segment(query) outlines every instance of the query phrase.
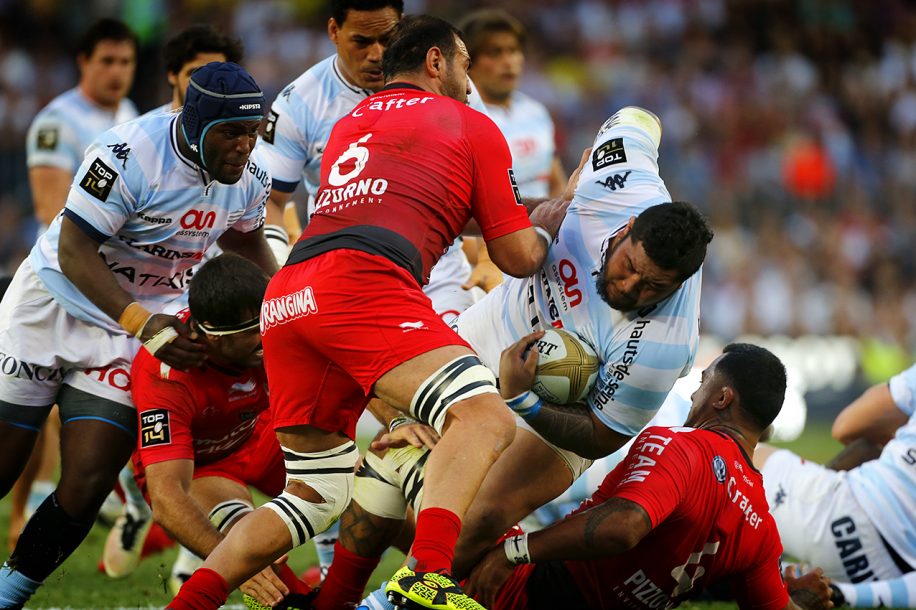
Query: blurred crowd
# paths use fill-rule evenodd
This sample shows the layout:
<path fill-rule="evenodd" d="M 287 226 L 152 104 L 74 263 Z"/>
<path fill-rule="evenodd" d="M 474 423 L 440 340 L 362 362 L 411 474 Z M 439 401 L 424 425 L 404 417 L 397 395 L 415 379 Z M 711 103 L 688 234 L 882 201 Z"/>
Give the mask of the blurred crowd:
<path fill-rule="evenodd" d="M 904 313 L 916 307 L 916 269 L 911 251 L 916 235 L 916 7 L 905 0 L 504 0 L 498 4 L 522 20 L 529 29 L 526 73 L 520 88 L 546 104 L 556 118 L 561 156 L 570 171 L 606 117 L 622 105 L 637 104 L 658 113 L 665 128 L 659 163 L 673 197 L 693 202 L 709 215 L 717 234 L 704 273 L 702 330 L 725 340 L 744 334 L 847 334 L 881 346 L 883 355 L 904 365 L 916 351 L 916 317 Z M 26 253 L 33 235 L 23 143 L 30 119 L 49 99 L 77 82 L 70 44 L 93 18 L 107 14 L 123 18 L 137 30 L 143 44 L 132 98 L 142 112 L 167 101 L 168 95 L 160 53 L 163 40 L 193 22 L 210 21 L 242 38 L 246 48 L 246 64 L 270 98 L 303 70 L 334 51 L 325 34 L 327 6 L 316 0 L 189 0 L 65 2 L 61 0 L 0 1 L 0 177 L 0 270 L 12 272 Z M 407 12 L 428 12 L 452 19 L 486 2 L 445 0 L 406 0 Z"/>

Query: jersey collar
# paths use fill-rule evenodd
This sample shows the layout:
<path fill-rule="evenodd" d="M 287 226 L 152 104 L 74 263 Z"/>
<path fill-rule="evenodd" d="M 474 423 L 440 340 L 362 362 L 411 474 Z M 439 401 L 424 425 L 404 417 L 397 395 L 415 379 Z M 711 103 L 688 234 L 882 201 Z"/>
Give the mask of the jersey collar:
<path fill-rule="evenodd" d="M 355 93 L 360 94 L 366 97 L 370 96 L 372 92 L 368 90 L 358 87 L 350 83 L 343 75 L 340 71 L 338 65 L 339 56 L 335 55 L 332 64 L 333 73 L 344 87 Z"/>

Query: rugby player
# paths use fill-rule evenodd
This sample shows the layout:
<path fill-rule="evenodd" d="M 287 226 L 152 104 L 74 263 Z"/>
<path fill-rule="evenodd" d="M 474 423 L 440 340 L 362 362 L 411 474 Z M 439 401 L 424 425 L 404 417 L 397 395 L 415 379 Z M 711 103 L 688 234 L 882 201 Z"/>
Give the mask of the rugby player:
<path fill-rule="evenodd" d="M 503 10 L 487 8 L 476 11 L 466 16 L 458 25 L 467 43 L 471 64 L 469 74 L 481 97 L 486 113 L 497 125 L 505 137 L 512 153 L 514 173 L 522 198 L 540 199 L 560 196 L 566 184 L 566 177 L 556 153 L 554 124 L 547 109 L 541 104 L 517 89 L 524 64 L 524 48 L 527 34 L 520 22 Z M 470 277 L 462 288 L 468 289 L 477 285 L 487 292 L 500 283 L 503 277 L 489 259 L 485 244 L 477 243 L 475 264 Z"/>
<path fill-rule="evenodd" d="M 884 383 L 872 387 L 840 413 L 833 426 L 833 436 L 847 445 L 847 449 L 825 466 L 805 460 L 788 450 L 767 446 L 759 446 L 754 459 L 763 474 L 769 504 L 787 552 L 801 561 L 821 566 L 833 580 L 851 583 L 856 586 L 838 585 L 853 603 L 908 607 L 916 601 L 916 588 L 913 574 L 916 570 L 916 510 L 916 402 L 916 369 L 915 365 Z M 874 582 L 896 580 L 897 586 Z"/>
<path fill-rule="evenodd" d="M 801 583 L 780 573 L 781 541 L 764 495 L 762 478 L 750 459 L 759 438 L 775 418 L 783 402 L 786 380 L 784 365 L 769 350 L 748 344 L 732 344 L 703 372 L 702 383 L 692 397 L 692 409 L 683 428 L 649 427 L 638 436 L 625 460 L 607 476 L 594 495 L 573 514 L 542 531 L 510 536 L 475 568 L 466 589 L 492 610 L 512 610 L 566 607 L 603 609 L 618 608 L 653 608 L 675 606 L 718 580 L 729 583 L 739 609 L 831 608 L 829 583 L 818 569 Z M 505 352 L 500 380 L 508 397 L 532 385 L 537 351 L 524 355 L 528 342 L 523 340 Z M 790 598 L 787 587 L 796 589 Z"/>
<path fill-rule="evenodd" d="M 130 395 L 130 365 L 141 344 L 166 364 L 182 370 L 203 363 L 206 348 L 184 322 L 167 313 L 183 308 L 188 280 L 204 251 L 218 239 L 222 247 L 243 254 L 272 274 L 277 266 L 261 230 L 270 174 L 250 159 L 265 104 L 256 82 L 235 63 L 211 63 L 194 73 L 181 114 L 151 116 L 121 125 L 100 135 L 89 148 L 68 195 L 66 206 L 21 265 L 0 305 L 0 350 L 17 365 L 0 371 L 0 493 L 5 494 L 18 476 L 53 403 L 60 405 L 62 472 L 59 485 L 31 517 L 12 555 L 0 571 L 0 608 L 20 608 L 51 572 L 70 555 L 88 533 L 99 507 L 136 444 L 137 419 Z"/>
<path fill-rule="evenodd" d="M 137 41 L 134 33 L 122 21 L 103 19 L 95 23 L 83 34 L 77 49 L 77 63 L 81 78 L 77 86 L 56 97 L 36 115 L 31 124 L 26 138 L 26 157 L 34 210 L 39 226 L 38 237 L 64 206 L 75 172 L 82 162 L 85 150 L 97 136 L 109 128 L 137 117 L 137 111 L 132 101 L 126 97 L 132 83 L 136 64 Z M 13 490 L 8 543 L 12 549 L 27 517 L 54 488 L 54 479 L 59 460 L 59 418 L 54 413 L 43 428 L 33 451 L 33 456 Z"/>
<path fill-rule="evenodd" d="M 488 241 L 493 259 L 509 273 L 523 277 L 539 268 L 566 208 L 566 201 L 539 205 L 531 222 L 514 189 L 509 150 L 497 127 L 487 117 L 466 107 L 468 55 L 455 28 L 440 19 L 414 15 L 399 22 L 383 58 L 386 88 L 359 104 L 335 126 L 325 152 L 315 214 L 284 268 L 271 282 L 262 309 L 262 335 L 273 419 L 286 460 L 288 482 L 285 492 L 241 521 L 217 547 L 169 606 L 174 609 L 215 608 L 248 576 L 335 521 L 350 500 L 357 451 L 353 439 L 356 421 L 372 394 L 444 433 L 428 459 L 430 486 L 418 518 L 410 565 L 390 579 L 393 589 L 403 580 L 413 584 L 401 593 L 423 606 L 424 592 L 444 581 L 455 584 L 447 575 L 462 516 L 490 465 L 514 436 L 511 414 L 497 395 L 494 376 L 435 313 L 420 288 L 428 279 L 431 267 L 473 217 Z M 457 589 L 446 607 L 477 607 Z"/>
<path fill-rule="evenodd" d="M 249 485 L 271 497 L 280 494 L 286 481 L 283 457 L 267 411 L 268 397 L 258 325 L 259 308 L 269 279 L 263 271 L 245 258 L 225 253 L 205 263 L 192 278 L 188 293 L 189 310 L 178 314 L 205 338 L 208 358 L 203 365 L 182 371 L 170 367 L 144 349 L 139 351 L 131 367 L 131 394 L 139 416 L 139 442 L 133 458 L 137 478 L 150 503 L 155 521 L 164 527 L 182 546 L 204 559 L 234 524 L 254 507 Z M 265 603 L 280 601 L 290 590 L 269 568 L 241 588 Z M 283 564 L 287 583 L 297 583 L 290 570 Z"/>

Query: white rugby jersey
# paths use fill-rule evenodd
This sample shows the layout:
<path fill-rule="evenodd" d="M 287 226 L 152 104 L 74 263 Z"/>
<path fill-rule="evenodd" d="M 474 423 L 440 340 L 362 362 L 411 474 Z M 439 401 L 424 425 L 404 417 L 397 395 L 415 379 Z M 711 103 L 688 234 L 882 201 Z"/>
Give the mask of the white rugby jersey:
<path fill-rule="evenodd" d="M 106 130 L 137 117 L 137 111 L 132 101 L 126 98 L 122 99 L 115 113 L 92 102 L 76 87 L 56 97 L 35 116 L 28 131 L 26 145 L 28 167 L 50 166 L 66 170 L 73 174 L 83 161 L 85 152 L 94 139 Z"/>
<path fill-rule="evenodd" d="M 147 116 L 109 130 L 97 138 L 86 152 L 86 157 L 76 174 L 65 207 L 31 251 L 29 262 L 49 291 L 72 316 L 115 332 L 124 332 L 119 325 L 88 300 L 61 272 L 58 257 L 58 247 L 62 217 L 66 215 L 100 244 L 99 251 L 122 288 L 148 309 L 156 313 L 177 299 L 185 299 L 188 282 L 203 253 L 230 227 L 242 232 L 254 231 L 263 224 L 265 204 L 270 190 L 270 173 L 252 156 L 240 180 L 231 186 L 212 180 L 206 172 L 178 151 L 180 114 L 160 114 Z"/>
<path fill-rule="evenodd" d="M 549 196 L 549 181 L 552 163 L 556 154 L 554 124 L 546 107 L 532 98 L 516 90 L 512 95 L 508 107 L 493 105 L 486 106 L 488 116 L 495 122 L 507 140 L 512 156 L 512 167 L 522 197 L 543 198 Z"/>
<path fill-rule="evenodd" d="M 564 328 L 577 334 L 597 352 L 602 363 L 599 378 L 586 401 L 601 421 L 618 433 L 635 436 L 657 412 L 676 380 L 690 371 L 698 345 L 698 325 L 701 271 L 687 280 L 672 296 L 647 311 L 625 313 L 613 309 L 597 294 L 596 281 L 605 251 L 613 235 L 644 209 L 672 200 L 658 172 L 656 146 L 647 131 L 629 124 L 612 125 L 614 117 L 603 126 L 595 141 L 591 160 L 581 172 L 575 196 L 540 273 L 526 279 L 509 278 L 457 319 L 458 332 L 494 371 L 498 371 L 500 351 L 532 331 L 551 327 Z"/>
<path fill-rule="evenodd" d="M 889 385 L 892 398 L 903 413 L 909 416 L 908 422 L 897 430 L 896 435 L 884 448 L 879 458 L 865 463 L 849 471 L 847 475 L 851 491 L 882 536 L 910 566 L 916 566 L 916 364 L 890 380 Z"/>
<path fill-rule="evenodd" d="M 302 179 L 310 196 L 314 196 L 320 184 L 320 165 L 325 146 L 335 123 L 373 92 L 349 84 L 339 71 L 336 54 L 313 66 L 281 91 L 270 107 L 264 135 L 257 144 L 263 159 L 273 178 L 273 188 L 280 192 L 291 193 Z"/>

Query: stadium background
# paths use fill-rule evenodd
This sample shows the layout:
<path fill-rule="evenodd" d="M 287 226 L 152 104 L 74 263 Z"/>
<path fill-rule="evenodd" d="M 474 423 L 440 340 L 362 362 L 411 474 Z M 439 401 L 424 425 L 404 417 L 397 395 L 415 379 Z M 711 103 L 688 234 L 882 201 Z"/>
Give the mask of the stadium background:
<path fill-rule="evenodd" d="M 661 173 L 674 197 L 693 202 L 709 216 L 716 233 L 704 270 L 702 328 L 707 346 L 754 334 L 790 364 L 808 401 L 814 441 L 813 458 L 829 456 L 834 447 L 822 439 L 827 421 L 864 388 L 907 367 L 916 352 L 916 307 L 916 205 L 916 6 L 904 0 L 509 0 L 496 3 L 450 0 L 405 0 L 407 13 L 428 12 L 454 20 L 473 7 L 498 4 L 519 18 L 530 30 L 521 89 L 549 106 L 557 125 L 559 149 L 567 171 L 572 169 L 604 120 L 620 106 L 636 103 L 659 114 L 665 129 L 660 154 Z M 0 274 L 12 274 L 30 247 L 34 233 L 23 140 L 30 121 L 42 106 L 78 81 L 72 48 L 82 31 L 97 17 L 112 16 L 126 20 L 140 35 L 141 49 L 131 97 L 142 113 L 170 99 L 160 52 L 164 40 L 194 22 L 210 22 L 244 40 L 247 66 L 270 99 L 300 73 L 335 50 L 325 35 L 328 3 L 316 0 L 0 0 L 0 245 Z"/>

